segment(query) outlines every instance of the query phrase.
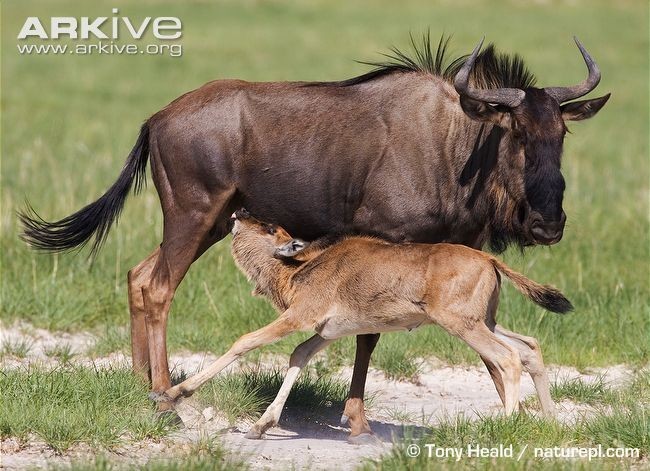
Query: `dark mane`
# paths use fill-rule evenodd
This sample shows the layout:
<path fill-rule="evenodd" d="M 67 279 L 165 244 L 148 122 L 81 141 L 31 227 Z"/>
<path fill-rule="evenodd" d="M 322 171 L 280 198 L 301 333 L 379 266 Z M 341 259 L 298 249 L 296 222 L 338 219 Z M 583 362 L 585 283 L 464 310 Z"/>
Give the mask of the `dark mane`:
<path fill-rule="evenodd" d="M 426 33 L 419 44 L 410 36 L 412 56 L 395 47 L 391 48 L 390 53 L 384 55 L 387 60 L 380 62 L 359 62 L 374 67 L 374 69 L 362 75 L 345 80 L 332 82 L 317 82 L 312 85 L 326 85 L 342 87 L 352 86 L 370 81 L 394 73 L 416 72 L 429 74 L 441 77 L 451 82 L 466 60 L 468 55 L 461 56 L 449 61 L 447 51 L 450 37 L 441 36 L 434 53 L 430 40 L 430 34 Z M 476 88 L 518 88 L 523 89 L 534 86 L 536 80 L 534 76 L 526 67 L 522 58 L 518 54 L 511 55 L 498 52 L 491 43 L 479 53 L 470 79 Z"/>

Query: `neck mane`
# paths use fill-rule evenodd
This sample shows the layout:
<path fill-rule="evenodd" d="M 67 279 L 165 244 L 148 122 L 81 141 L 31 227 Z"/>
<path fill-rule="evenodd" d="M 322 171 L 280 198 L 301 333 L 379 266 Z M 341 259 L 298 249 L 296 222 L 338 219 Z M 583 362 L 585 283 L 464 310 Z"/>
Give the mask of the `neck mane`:
<path fill-rule="evenodd" d="M 397 48 L 391 48 L 389 53 L 383 54 L 386 61 L 361 61 L 361 63 L 374 67 L 371 71 L 353 78 L 340 81 L 328 82 L 311 82 L 305 85 L 327 85 L 345 87 L 364 83 L 397 72 L 412 72 L 429 74 L 440 77 L 451 83 L 469 56 L 465 55 L 449 59 L 447 50 L 450 38 L 442 35 L 435 50 L 431 45 L 430 34 L 426 32 L 419 43 L 410 35 L 412 53 L 408 54 Z M 535 86 L 536 78 L 527 68 L 522 58 L 518 54 L 511 55 L 498 52 L 491 42 L 478 55 L 470 75 L 470 84 L 476 88 L 515 88 L 524 89 Z"/>

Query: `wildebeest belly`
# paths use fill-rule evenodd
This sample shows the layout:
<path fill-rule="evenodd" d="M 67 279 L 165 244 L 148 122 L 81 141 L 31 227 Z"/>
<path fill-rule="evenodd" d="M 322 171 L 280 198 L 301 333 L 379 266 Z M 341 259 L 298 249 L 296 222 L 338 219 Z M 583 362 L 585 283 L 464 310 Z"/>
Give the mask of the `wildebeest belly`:
<path fill-rule="evenodd" d="M 310 169 L 292 169 L 285 162 L 263 163 L 260 168 L 252 169 L 248 179 L 241 189 L 242 205 L 259 219 L 278 224 L 286 229 L 292 236 L 309 240 L 332 234 L 354 234 L 375 235 L 394 242 L 446 242 L 471 244 L 481 230 L 461 215 L 440 210 L 440 200 L 416 188 L 403 186 L 400 190 L 366 177 L 363 169 L 350 165 L 343 171 L 312 161 Z M 458 204 L 457 213 L 463 212 L 462 206 Z"/>

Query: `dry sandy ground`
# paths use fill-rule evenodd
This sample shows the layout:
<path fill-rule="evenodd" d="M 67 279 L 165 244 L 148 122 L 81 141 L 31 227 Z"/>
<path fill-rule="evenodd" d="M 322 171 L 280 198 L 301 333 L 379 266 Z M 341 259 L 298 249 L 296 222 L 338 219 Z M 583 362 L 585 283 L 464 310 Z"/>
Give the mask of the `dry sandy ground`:
<path fill-rule="evenodd" d="M 111 459 L 131 464 L 178 455 L 196 441 L 217 436 L 230 452 L 240 455 L 255 469 L 353 469 L 365 460 L 377 458 L 390 449 L 394 440 L 406 436 L 417 436 L 426 430 L 426 426 L 435 424 L 445 417 L 463 414 L 467 417 L 498 413 L 501 409 L 500 401 L 486 369 L 470 366 L 450 366 L 426 361 L 417 382 L 394 381 L 386 379 L 380 371 L 370 370 L 366 393 L 374 398 L 367 417 L 377 437 L 376 444 L 352 445 L 346 442 L 348 430 L 339 424 L 339 411 L 317 419 L 292 414 L 291 410 L 285 410 L 280 426 L 270 430 L 264 440 L 247 440 L 243 434 L 251 424 L 242 422 L 233 428 L 211 408 L 204 409 L 191 399 L 187 399 L 177 407 L 186 426 L 162 442 L 143 442 L 126 445 L 110 452 L 100 451 Z M 44 353 L 54 345 L 68 344 L 77 355 L 74 361 L 99 365 L 125 364 L 129 361 L 121 353 L 91 360 L 83 354 L 95 341 L 90 334 L 56 334 L 26 326 L 0 326 L 1 342 L 28 338 L 34 343 L 26 359 L 5 358 L 0 364 L 5 369 L 32 361 L 56 363 Z M 92 457 L 97 451 L 87 446 L 76 446 L 64 455 L 55 455 L 47 446 L 35 440 L 23 448 L 13 439 L 3 440 L 1 467 L 8 469 L 39 467 Z M 600 375 L 613 386 L 628 381 L 631 371 L 621 365 L 582 373 L 571 367 L 549 366 L 550 379 L 566 379 L 579 377 L 586 381 L 593 381 Z M 189 373 L 196 371 L 204 364 L 215 359 L 211 354 L 172 355 L 171 364 Z M 569 422 L 591 412 L 589 407 L 565 402 L 558 405 L 560 420 Z M 524 374 L 521 387 L 522 399 L 534 393 L 532 381 Z M 352 369 L 346 368 L 338 372 L 343 381 L 349 381 Z M 275 358 L 269 362 L 283 364 L 288 360 Z"/>

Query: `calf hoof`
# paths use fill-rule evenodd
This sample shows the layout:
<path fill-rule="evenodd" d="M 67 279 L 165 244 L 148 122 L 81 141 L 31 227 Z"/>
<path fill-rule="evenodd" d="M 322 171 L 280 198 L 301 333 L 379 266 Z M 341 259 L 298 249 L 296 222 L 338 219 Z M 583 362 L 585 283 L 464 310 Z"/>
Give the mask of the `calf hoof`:
<path fill-rule="evenodd" d="M 169 425 L 176 426 L 182 426 L 183 422 L 181 418 L 178 414 L 174 409 L 168 409 L 166 410 L 161 410 L 156 412 L 155 417 L 157 421 L 163 422 Z"/>
<path fill-rule="evenodd" d="M 245 438 L 255 440 L 261 440 L 263 437 L 263 432 L 262 432 L 258 429 L 254 427 L 253 427 L 245 434 Z"/>
<path fill-rule="evenodd" d="M 352 435 L 348 437 L 348 443 L 356 445 L 366 445 L 383 446 L 382 442 L 372 433 L 363 433 L 356 435 L 352 436 Z"/>

